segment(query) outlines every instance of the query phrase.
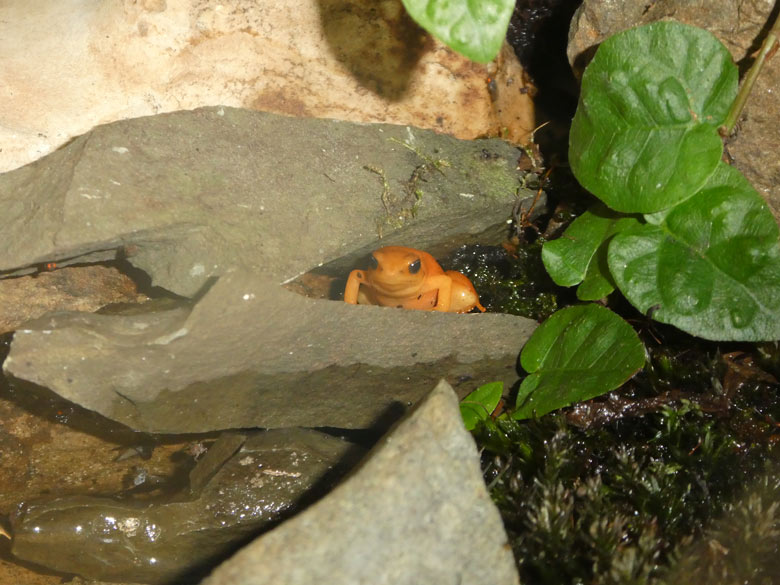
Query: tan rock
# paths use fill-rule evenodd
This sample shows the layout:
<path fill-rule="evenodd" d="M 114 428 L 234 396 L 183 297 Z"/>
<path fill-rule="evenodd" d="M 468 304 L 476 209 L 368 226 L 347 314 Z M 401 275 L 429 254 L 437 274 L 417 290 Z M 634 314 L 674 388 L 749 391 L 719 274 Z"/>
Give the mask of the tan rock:
<path fill-rule="evenodd" d="M 418 27 L 406 14 L 399 0 L 326 2 L 313 1 L 169 0 L 60 0 L 10 0 L 0 3 L 0 141 L 0 172 L 29 163 L 99 123 L 207 105 L 231 105 L 291 115 L 410 124 L 468 138 L 501 133 L 523 143 L 533 126 L 533 107 L 524 76 L 511 51 L 505 51 L 499 67 L 510 71 L 512 108 L 493 105 L 487 66 L 475 64 L 449 50 Z M 492 79 L 500 78 L 500 71 L 489 74 Z"/>
<path fill-rule="evenodd" d="M 18 328 L 22 323 L 41 316 L 47 312 L 64 310 L 92 312 L 112 303 L 129 303 L 142 302 L 147 297 L 137 292 L 134 282 L 115 268 L 98 265 L 69 267 L 34 275 L 29 275 L 16 278 L 0 279 L 0 333 L 4 333 Z"/>

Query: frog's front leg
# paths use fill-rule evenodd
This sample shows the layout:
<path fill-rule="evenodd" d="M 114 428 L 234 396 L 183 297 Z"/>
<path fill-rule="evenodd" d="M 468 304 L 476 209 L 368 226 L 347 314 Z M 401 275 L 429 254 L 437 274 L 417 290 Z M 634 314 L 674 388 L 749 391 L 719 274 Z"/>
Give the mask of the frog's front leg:
<path fill-rule="evenodd" d="M 435 311 L 449 312 L 451 304 L 452 282 L 451 277 L 445 274 L 426 277 L 425 286 L 422 292 L 438 289 L 437 302 L 434 308 Z"/>
<path fill-rule="evenodd" d="M 366 283 L 365 271 L 356 269 L 350 272 L 344 292 L 344 301 L 350 304 L 358 304 L 358 295 L 361 284 Z"/>

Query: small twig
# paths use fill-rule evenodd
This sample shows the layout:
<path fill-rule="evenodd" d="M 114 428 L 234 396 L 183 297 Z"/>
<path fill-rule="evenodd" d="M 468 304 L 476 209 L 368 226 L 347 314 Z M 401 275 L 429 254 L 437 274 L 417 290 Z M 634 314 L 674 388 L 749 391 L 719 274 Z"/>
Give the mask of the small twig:
<path fill-rule="evenodd" d="M 517 201 L 513 210 L 513 215 L 516 225 L 521 228 L 530 227 L 538 230 L 529 220 L 542 193 L 543 193 L 543 189 L 551 174 L 554 168 L 553 164 L 544 174 L 540 180 L 540 185 L 534 198 L 531 204 L 527 210 L 523 213 L 521 205 L 524 200 L 519 200 Z"/>
<path fill-rule="evenodd" d="M 426 164 L 431 166 L 444 176 L 444 172 L 440 168 L 449 166 L 449 164 L 446 160 L 440 159 L 435 160 L 421 152 L 419 149 L 403 141 L 391 137 L 388 141 L 396 143 L 409 150 L 422 159 Z"/>
<path fill-rule="evenodd" d="M 780 45 L 780 19 L 776 19 L 774 24 L 767 35 L 755 60 L 747 73 L 737 96 L 723 124 L 720 129 L 721 136 L 727 136 L 731 134 L 745 106 L 747 99 L 758 76 L 766 60 L 772 57 Z"/>
<path fill-rule="evenodd" d="M 377 174 L 381 179 L 383 191 L 381 197 L 381 201 L 387 215 L 391 215 L 389 199 L 390 193 L 390 186 L 385 173 L 383 169 L 370 165 L 364 165 L 364 169 Z"/>

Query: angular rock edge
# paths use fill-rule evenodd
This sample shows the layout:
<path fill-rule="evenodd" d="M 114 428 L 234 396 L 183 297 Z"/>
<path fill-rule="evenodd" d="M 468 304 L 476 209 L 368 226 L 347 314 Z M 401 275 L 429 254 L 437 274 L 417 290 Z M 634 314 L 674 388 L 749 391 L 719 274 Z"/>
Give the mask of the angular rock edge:
<path fill-rule="evenodd" d="M 236 585 L 336 583 L 340 585 L 371 583 L 400 585 L 426 583 L 458 583 L 462 585 L 507 585 L 519 583 L 517 569 L 499 513 L 491 501 L 482 478 L 478 453 L 472 438 L 463 426 L 455 393 L 444 380 L 375 447 L 357 471 L 322 500 L 247 546 L 215 570 L 201 585 Z"/>

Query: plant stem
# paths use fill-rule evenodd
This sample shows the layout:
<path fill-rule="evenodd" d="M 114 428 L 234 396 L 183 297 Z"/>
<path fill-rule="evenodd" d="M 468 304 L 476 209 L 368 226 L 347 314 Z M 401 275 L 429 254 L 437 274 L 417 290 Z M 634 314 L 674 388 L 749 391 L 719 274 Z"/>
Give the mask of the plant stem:
<path fill-rule="evenodd" d="M 770 58 L 778 48 L 780 35 L 780 19 L 776 19 L 774 24 L 767 35 L 754 62 L 748 71 L 743 83 L 720 131 L 722 136 L 727 136 L 731 134 L 741 114 L 751 90 L 767 58 Z"/>

